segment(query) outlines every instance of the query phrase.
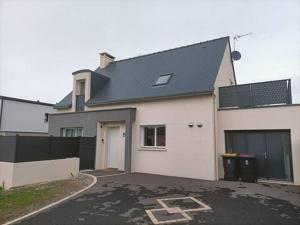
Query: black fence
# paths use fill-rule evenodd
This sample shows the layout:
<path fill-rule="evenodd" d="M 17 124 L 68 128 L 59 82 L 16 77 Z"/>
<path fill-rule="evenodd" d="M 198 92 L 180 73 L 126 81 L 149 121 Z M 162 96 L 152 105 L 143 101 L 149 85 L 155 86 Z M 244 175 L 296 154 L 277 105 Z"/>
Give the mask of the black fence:
<path fill-rule="evenodd" d="M 237 107 L 243 108 L 244 107 L 253 107 L 271 105 L 288 104 L 292 104 L 291 85 L 291 80 L 281 80 L 264 82 L 248 84 L 223 87 L 219 87 L 219 102 L 220 108 Z"/>
<path fill-rule="evenodd" d="M 93 169 L 94 165 L 93 165 L 95 157 L 95 137 L 54 137 L 52 136 L 48 137 L 26 136 L 20 136 L 0 136 L 0 161 L 11 162 L 17 163 L 18 162 L 25 162 L 36 161 L 49 160 L 69 158 L 76 157 L 80 157 L 80 164 L 84 164 L 84 166 L 79 165 L 85 169 Z M 90 162 L 87 166 L 86 160 Z"/>

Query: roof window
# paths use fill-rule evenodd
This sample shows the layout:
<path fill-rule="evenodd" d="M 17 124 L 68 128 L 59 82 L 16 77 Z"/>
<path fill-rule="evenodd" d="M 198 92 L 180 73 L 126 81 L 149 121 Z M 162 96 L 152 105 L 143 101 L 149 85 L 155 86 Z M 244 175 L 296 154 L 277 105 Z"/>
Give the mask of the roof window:
<path fill-rule="evenodd" d="M 163 85 L 167 84 L 170 80 L 173 74 L 163 74 L 165 75 L 160 75 L 159 77 L 154 85 L 154 86 Z"/>

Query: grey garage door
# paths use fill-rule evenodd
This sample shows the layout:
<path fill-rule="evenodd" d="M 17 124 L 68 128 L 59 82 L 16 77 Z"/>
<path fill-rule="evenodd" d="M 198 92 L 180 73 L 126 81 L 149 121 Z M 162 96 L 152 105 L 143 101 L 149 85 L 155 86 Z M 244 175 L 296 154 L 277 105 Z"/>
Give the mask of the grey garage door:
<path fill-rule="evenodd" d="M 292 161 L 290 139 L 290 130 L 262 130 L 257 131 L 225 131 L 226 141 L 226 152 L 247 153 L 251 153 L 256 155 L 256 162 L 257 176 L 260 178 L 278 180 L 293 181 L 292 168 Z"/>

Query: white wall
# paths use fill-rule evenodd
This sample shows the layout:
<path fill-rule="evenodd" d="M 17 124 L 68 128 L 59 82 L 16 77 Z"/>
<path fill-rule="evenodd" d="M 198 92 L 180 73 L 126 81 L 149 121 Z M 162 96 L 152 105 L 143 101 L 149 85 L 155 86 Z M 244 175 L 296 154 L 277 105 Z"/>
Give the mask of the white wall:
<path fill-rule="evenodd" d="M 47 182 L 71 178 L 73 174 L 73 176 L 78 176 L 79 170 L 79 158 L 69 158 L 65 159 L 51 160 L 28 162 L 16 163 L 0 162 L 0 178 L 1 186 L 4 184 L 5 189 L 10 189 L 8 188 L 19 186 L 43 182 Z"/>
<path fill-rule="evenodd" d="M 218 111 L 218 115 L 217 113 L 219 123 L 218 126 L 217 145 L 218 153 L 219 169 L 220 177 L 223 177 L 223 171 L 221 155 L 225 152 L 225 130 L 255 130 L 278 129 L 291 129 L 291 137 L 292 153 L 293 161 L 294 183 L 300 186 L 300 106 L 286 106 L 284 107 L 272 107 L 260 108 L 242 109 L 224 110 Z"/>
<path fill-rule="evenodd" d="M 133 126 L 132 169 L 133 172 L 151 173 L 156 174 L 203 179 L 211 180 L 215 180 L 215 169 L 214 128 L 214 105 L 212 96 L 199 96 L 195 97 L 180 98 L 139 103 L 89 108 L 89 110 L 98 110 L 118 108 L 136 107 L 136 120 Z M 144 150 L 141 147 L 141 125 L 159 125 L 166 124 L 166 148 L 163 150 L 152 149 Z M 196 123 L 203 123 L 203 128 L 197 128 Z M 194 123 L 194 127 L 189 129 L 188 125 L 190 122 Z"/>
<path fill-rule="evenodd" d="M 1 131 L 7 131 L 30 132 L 39 132 L 48 133 L 48 122 L 44 122 L 45 113 L 56 113 L 56 110 L 51 106 L 41 105 L 23 102 L 15 101 L 4 99 L 3 102 L 2 116 L 1 125 Z"/>
<path fill-rule="evenodd" d="M 0 186 L 6 188 L 4 189 L 8 189 L 14 185 L 12 185 L 13 181 L 13 173 L 14 163 L 6 162 L 4 162 L 0 161 Z"/>

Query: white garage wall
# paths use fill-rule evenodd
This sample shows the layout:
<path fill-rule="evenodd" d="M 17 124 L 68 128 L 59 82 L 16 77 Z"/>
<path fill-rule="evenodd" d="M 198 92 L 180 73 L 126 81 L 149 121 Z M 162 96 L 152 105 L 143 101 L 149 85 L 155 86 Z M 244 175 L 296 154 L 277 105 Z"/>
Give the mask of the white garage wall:
<path fill-rule="evenodd" d="M 218 111 L 217 115 L 218 119 L 217 130 L 217 139 L 218 159 L 219 171 L 220 177 L 223 177 L 223 170 L 222 163 L 221 154 L 225 153 L 225 130 L 251 130 L 282 129 L 291 129 L 291 138 L 292 152 L 293 162 L 294 184 L 300 185 L 300 105 L 291 106 L 276 107 L 256 108 L 248 109 L 224 110 Z"/>

